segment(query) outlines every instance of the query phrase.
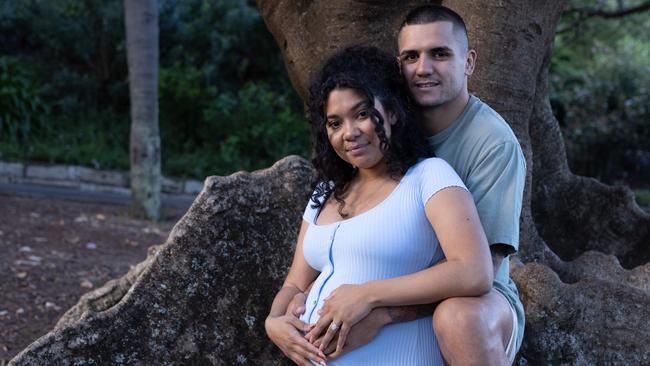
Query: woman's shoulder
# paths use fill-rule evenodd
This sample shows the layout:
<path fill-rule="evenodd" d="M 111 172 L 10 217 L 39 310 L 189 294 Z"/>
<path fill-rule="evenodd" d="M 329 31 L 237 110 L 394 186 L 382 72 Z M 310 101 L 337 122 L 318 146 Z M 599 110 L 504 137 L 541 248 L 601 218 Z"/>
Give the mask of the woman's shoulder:
<path fill-rule="evenodd" d="M 429 157 L 431 158 L 420 159 L 413 167 L 413 172 L 420 175 L 424 172 L 435 172 L 456 175 L 455 171 L 447 161 L 441 158 L 437 157 Z"/>
<path fill-rule="evenodd" d="M 451 165 L 441 158 L 435 157 L 421 160 L 414 167 L 412 177 L 413 175 L 413 180 L 418 182 L 417 184 L 422 187 L 430 187 L 425 189 L 427 192 L 431 187 L 435 190 L 450 186 L 457 186 L 465 188 L 465 186 L 461 179 Z"/>

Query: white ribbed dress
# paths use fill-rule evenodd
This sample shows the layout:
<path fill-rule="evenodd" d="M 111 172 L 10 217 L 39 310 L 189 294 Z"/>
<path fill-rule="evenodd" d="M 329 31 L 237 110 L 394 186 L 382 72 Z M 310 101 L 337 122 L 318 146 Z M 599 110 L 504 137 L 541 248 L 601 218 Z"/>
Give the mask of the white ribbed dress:
<path fill-rule="evenodd" d="M 317 313 L 323 304 L 323 300 L 334 290 L 342 284 L 360 284 L 373 280 L 396 277 L 416 272 L 428 268 L 444 257 L 435 234 L 425 214 L 424 207 L 429 198 L 443 188 L 453 186 L 465 187 L 460 178 L 444 160 L 437 158 L 429 158 L 421 161 L 410 168 L 390 195 L 375 207 L 349 219 L 325 225 L 315 225 L 319 210 L 307 205 L 303 218 L 309 225 L 304 237 L 303 246 L 304 257 L 311 267 L 320 272 L 307 298 L 306 310 L 300 319 L 308 323 L 315 323 L 319 317 Z M 328 363 L 330 365 L 444 365 L 432 328 L 431 316 L 413 321 L 387 325 L 370 343 Z"/>

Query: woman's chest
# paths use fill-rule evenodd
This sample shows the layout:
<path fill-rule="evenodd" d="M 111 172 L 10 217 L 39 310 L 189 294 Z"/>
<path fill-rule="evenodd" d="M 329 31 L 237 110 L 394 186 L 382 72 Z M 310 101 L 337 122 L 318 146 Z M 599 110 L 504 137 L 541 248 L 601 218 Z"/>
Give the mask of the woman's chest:
<path fill-rule="evenodd" d="M 304 237 L 303 246 L 304 257 L 313 268 L 322 272 L 328 266 L 340 265 L 377 266 L 404 265 L 412 262 L 417 266 L 431 263 L 438 251 L 438 242 L 422 208 L 415 197 L 402 196 L 353 218 L 326 225 L 310 225 Z"/>

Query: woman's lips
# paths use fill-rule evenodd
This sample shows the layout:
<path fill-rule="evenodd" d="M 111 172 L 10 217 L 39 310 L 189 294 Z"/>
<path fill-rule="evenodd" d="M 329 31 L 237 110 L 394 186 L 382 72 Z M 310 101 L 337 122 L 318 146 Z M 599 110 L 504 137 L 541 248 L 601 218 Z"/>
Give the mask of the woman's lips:
<path fill-rule="evenodd" d="M 368 146 L 371 143 L 363 143 L 365 144 L 360 144 L 349 147 L 346 149 L 348 153 L 349 153 L 352 155 L 359 155 L 363 153 L 364 148 Z"/>

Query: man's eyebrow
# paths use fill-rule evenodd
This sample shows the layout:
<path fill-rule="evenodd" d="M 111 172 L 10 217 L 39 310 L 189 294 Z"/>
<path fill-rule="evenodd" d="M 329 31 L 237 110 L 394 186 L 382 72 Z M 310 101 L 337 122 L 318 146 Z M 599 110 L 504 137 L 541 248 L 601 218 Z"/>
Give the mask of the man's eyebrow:
<path fill-rule="evenodd" d="M 446 46 L 439 46 L 441 47 L 436 47 L 431 49 L 430 51 L 433 52 L 442 52 L 440 51 L 448 52 L 452 52 L 452 49 L 450 47 Z"/>
<path fill-rule="evenodd" d="M 447 46 L 438 46 L 440 47 L 435 47 L 428 50 L 426 51 L 429 52 L 442 52 L 440 51 L 447 52 L 452 52 L 451 48 Z M 406 54 L 417 53 L 417 51 L 416 50 L 406 49 L 399 53 L 399 57 L 406 55 Z"/>
<path fill-rule="evenodd" d="M 400 57 L 406 54 L 413 53 L 417 53 L 417 51 L 408 49 L 406 50 L 404 50 L 399 53 L 399 55 Z"/>

